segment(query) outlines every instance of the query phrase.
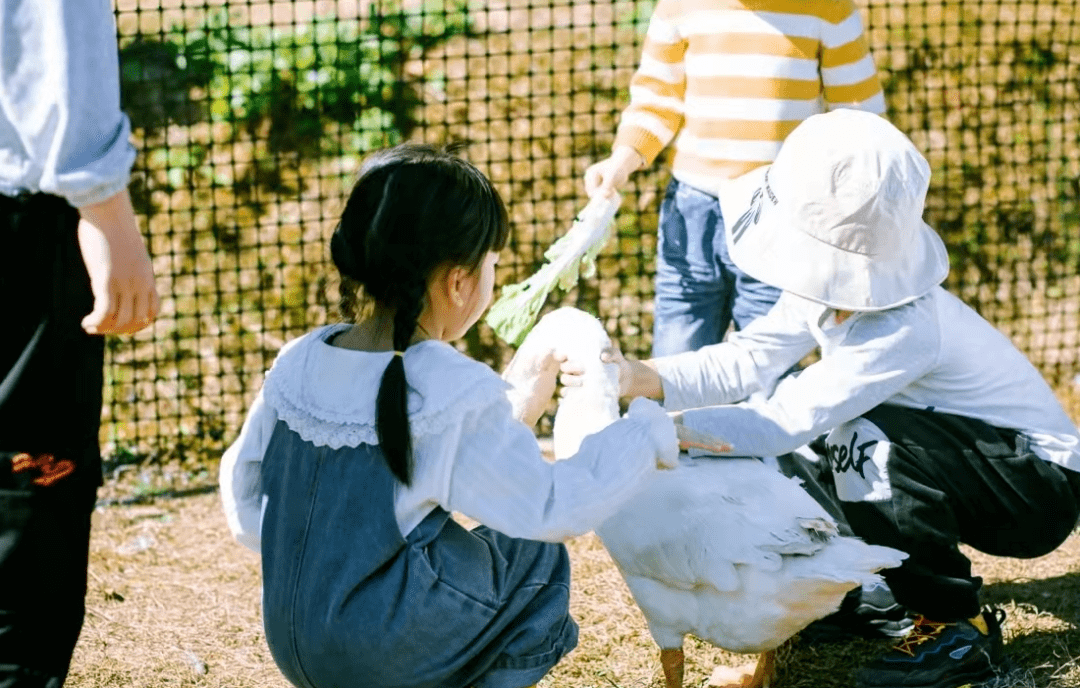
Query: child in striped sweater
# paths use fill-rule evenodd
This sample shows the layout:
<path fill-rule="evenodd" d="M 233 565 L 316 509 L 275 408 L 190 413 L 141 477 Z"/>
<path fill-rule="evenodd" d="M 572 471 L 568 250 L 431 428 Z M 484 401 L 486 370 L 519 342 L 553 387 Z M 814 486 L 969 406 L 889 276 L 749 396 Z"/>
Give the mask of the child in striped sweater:
<path fill-rule="evenodd" d="M 851 0 L 659 0 L 651 18 L 641 62 L 630 86 L 630 104 L 623 113 L 610 157 L 591 166 L 584 175 L 587 193 L 610 193 L 625 183 L 632 172 L 650 164 L 670 144 L 672 175 L 660 211 L 652 356 L 671 355 L 721 341 L 731 321 L 738 330 L 771 308 L 780 292 L 743 274 L 729 259 L 724 239 L 725 219 L 718 198 L 737 186 L 731 181 L 773 161 L 784 139 L 801 121 L 814 114 L 846 106 L 883 115 L 886 104 L 865 36 L 861 16 Z M 744 208 L 733 204 L 733 212 L 741 214 Z"/>

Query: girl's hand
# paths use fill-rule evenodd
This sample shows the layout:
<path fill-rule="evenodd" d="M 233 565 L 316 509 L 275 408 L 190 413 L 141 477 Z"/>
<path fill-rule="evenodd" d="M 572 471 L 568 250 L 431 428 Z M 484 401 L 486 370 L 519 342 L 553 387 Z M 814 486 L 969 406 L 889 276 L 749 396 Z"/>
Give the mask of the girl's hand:
<path fill-rule="evenodd" d="M 640 397 L 632 400 L 625 417 L 642 419 L 648 422 L 650 427 L 649 438 L 653 445 L 652 449 L 655 451 L 657 468 L 664 469 L 674 468 L 678 466 L 679 442 L 677 435 L 677 428 L 669 414 L 665 413 L 660 405 L 653 401 Z"/>
<path fill-rule="evenodd" d="M 539 350 L 525 346 L 517 351 L 502 375 L 503 379 L 512 385 L 513 389 L 508 393 L 515 416 L 529 427 L 534 426 L 546 409 L 555 392 L 560 366 L 566 361 L 565 357 L 551 349 Z"/>

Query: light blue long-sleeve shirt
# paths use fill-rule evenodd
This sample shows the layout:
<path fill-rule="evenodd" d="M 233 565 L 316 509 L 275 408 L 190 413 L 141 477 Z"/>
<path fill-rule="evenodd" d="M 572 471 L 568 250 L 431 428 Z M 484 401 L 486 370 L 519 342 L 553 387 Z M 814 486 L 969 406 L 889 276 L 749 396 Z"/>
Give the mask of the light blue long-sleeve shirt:
<path fill-rule="evenodd" d="M 126 188 L 135 156 L 129 120 L 120 109 L 119 70 L 115 20 L 110 0 L 1 0 L 0 5 L 0 193 L 7 195 L 41 192 L 62 196 L 76 208 L 104 200 Z"/>

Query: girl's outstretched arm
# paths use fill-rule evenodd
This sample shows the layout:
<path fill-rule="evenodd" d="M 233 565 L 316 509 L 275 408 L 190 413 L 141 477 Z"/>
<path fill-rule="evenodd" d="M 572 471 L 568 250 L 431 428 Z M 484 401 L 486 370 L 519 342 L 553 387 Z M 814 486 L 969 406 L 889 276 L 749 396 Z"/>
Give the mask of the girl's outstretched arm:
<path fill-rule="evenodd" d="M 461 513 L 512 537 L 558 542 L 595 529 L 652 480 L 659 468 L 672 466 L 677 462 L 678 441 L 672 419 L 656 403 L 643 399 L 636 401 L 626 416 L 585 439 L 576 455 L 564 460 L 549 462 L 542 455 L 532 430 L 512 419 L 509 403 L 501 400 L 467 415 L 462 424 L 443 507 Z"/>

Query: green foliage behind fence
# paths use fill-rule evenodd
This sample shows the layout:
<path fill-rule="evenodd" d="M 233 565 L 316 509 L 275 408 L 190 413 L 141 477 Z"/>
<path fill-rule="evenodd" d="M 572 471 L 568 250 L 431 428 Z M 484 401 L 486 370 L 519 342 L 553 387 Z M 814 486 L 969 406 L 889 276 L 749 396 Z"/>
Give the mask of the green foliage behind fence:
<path fill-rule="evenodd" d="M 524 279 L 541 263 L 544 250 L 586 202 L 580 176 L 588 164 L 607 154 L 653 3 L 642 1 L 511 0 L 495 4 L 434 0 L 368 3 L 318 0 L 225 1 L 117 0 L 125 102 L 141 152 L 132 186 L 155 260 L 166 308 L 153 330 L 131 339 L 110 340 L 105 427 L 111 450 L 153 454 L 219 450 L 230 441 L 280 344 L 308 329 L 337 318 L 338 286 L 326 260 L 325 243 L 359 160 L 369 150 L 402 140 L 465 141 L 467 155 L 493 178 L 510 205 L 514 234 L 499 271 L 504 283 Z M 872 0 L 863 5 L 873 52 L 886 88 L 890 117 L 925 152 L 935 172 L 926 217 L 947 239 L 954 263 L 948 286 L 1008 332 L 1055 384 L 1068 383 L 1080 368 L 1080 144 L 1080 10 L 1068 0 Z M 600 255 L 598 275 L 548 305 L 574 304 L 600 314 L 626 351 L 645 356 L 649 347 L 657 201 L 667 178 L 662 161 L 637 175 L 618 219 L 616 237 Z M 471 354 L 499 368 L 510 353 L 482 323 L 461 344 Z"/>

